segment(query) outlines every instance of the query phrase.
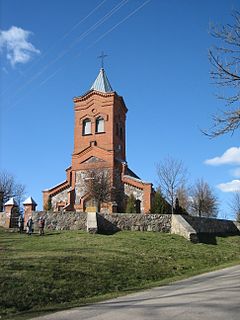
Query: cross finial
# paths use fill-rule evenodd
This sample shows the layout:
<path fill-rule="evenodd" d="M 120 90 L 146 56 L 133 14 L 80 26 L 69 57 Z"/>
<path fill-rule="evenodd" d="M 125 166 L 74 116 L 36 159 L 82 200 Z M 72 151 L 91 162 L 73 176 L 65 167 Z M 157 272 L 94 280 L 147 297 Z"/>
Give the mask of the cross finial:
<path fill-rule="evenodd" d="M 105 58 L 109 55 L 107 55 L 102 51 L 100 56 L 96 57 L 100 59 L 101 59 L 101 68 L 104 68 L 104 58 Z"/>

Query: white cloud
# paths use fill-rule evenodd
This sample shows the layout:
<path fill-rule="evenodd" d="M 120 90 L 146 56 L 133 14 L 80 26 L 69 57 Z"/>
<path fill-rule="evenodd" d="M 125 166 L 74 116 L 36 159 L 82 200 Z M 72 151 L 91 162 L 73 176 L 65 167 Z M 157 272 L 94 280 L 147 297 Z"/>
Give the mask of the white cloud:
<path fill-rule="evenodd" d="M 222 156 L 221 156 L 206 160 L 204 163 L 209 165 L 213 165 L 232 164 L 240 164 L 240 147 L 231 147 L 233 148 L 229 148 L 227 151 L 226 150 Z"/>
<path fill-rule="evenodd" d="M 233 192 L 240 191 L 240 180 L 233 180 L 233 181 L 225 183 L 218 184 L 217 187 L 219 189 L 224 192 Z"/>
<path fill-rule="evenodd" d="M 12 66 L 13 66 L 18 63 L 26 63 L 31 59 L 34 54 L 38 54 L 41 52 L 33 46 L 28 40 L 29 36 L 32 34 L 30 31 L 22 30 L 24 29 L 18 27 L 12 26 L 9 30 L 3 31 L 5 30 L 0 30 L 0 50 L 2 53 L 4 48 L 6 51 L 6 56 L 7 58 L 10 62 Z"/>
<path fill-rule="evenodd" d="M 233 177 L 239 178 L 240 176 L 240 167 L 237 168 L 230 171 L 230 172 Z"/>

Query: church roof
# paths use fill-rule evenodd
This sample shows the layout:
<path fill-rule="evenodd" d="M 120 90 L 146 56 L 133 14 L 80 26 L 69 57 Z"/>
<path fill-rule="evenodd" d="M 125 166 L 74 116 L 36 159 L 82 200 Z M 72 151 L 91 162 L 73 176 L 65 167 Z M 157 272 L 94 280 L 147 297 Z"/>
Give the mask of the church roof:
<path fill-rule="evenodd" d="M 113 92 L 113 90 L 107 77 L 104 69 L 102 68 L 101 68 L 99 73 L 91 88 L 89 89 L 106 93 L 109 92 Z"/>

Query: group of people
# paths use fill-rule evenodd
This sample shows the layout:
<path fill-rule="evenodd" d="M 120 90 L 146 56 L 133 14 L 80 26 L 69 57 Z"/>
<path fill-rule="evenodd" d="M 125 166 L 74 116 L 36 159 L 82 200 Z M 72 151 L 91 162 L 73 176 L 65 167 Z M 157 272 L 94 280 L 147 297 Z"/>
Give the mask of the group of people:
<path fill-rule="evenodd" d="M 30 235 L 33 233 L 33 225 L 34 223 L 32 217 L 30 216 L 27 221 L 26 228 L 26 232 L 29 236 Z M 38 220 L 39 236 L 44 235 L 45 219 L 42 217 L 41 216 Z M 22 233 L 24 229 L 24 220 L 21 214 L 20 216 L 19 214 L 18 223 L 19 232 Z"/>

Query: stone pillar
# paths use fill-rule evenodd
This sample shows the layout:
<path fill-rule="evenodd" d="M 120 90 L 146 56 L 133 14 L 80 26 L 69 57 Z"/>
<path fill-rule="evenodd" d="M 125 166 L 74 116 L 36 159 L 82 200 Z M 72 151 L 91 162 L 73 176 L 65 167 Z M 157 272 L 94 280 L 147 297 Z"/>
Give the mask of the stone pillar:
<path fill-rule="evenodd" d="M 14 198 L 13 197 L 9 199 L 4 205 L 4 210 L 6 215 L 5 226 L 6 228 L 10 228 L 11 214 L 12 216 L 13 209 L 18 207 L 18 206 Z"/>
<path fill-rule="evenodd" d="M 25 226 L 29 218 L 32 214 L 32 211 L 35 211 L 36 209 L 37 204 L 33 199 L 32 197 L 28 197 L 23 203 L 24 209 L 24 226 Z"/>
<path fill-rule="evenodd" d="M 97 212 L 88 212 L 87 215 L 87 231 L 90 233 L 94 234 L 98 232 L 97 216 Z"/>

